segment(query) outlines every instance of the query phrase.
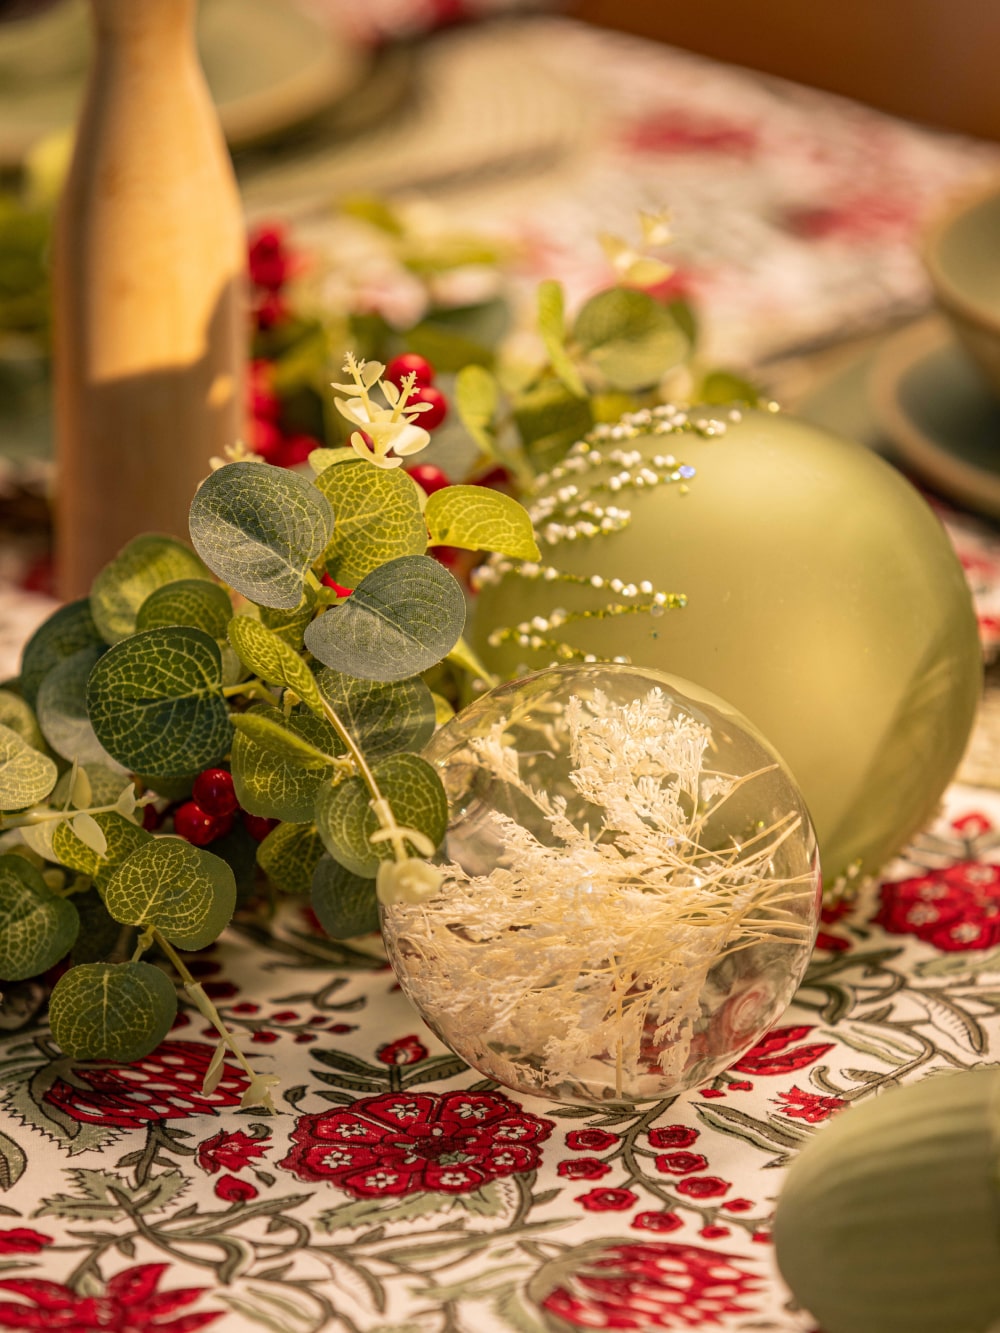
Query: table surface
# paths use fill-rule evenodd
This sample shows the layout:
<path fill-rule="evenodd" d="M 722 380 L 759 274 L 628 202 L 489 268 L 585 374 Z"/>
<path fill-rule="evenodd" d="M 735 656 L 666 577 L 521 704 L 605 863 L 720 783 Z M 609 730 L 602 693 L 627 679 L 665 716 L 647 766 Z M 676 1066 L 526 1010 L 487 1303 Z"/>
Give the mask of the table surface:
<path fill-rule="evenodd" d="M 1000 813 L 989 709 L 963 772 L 980 784 L 951 787 L 940 816 L 850 909 L 827 914 L 808 978 L 779 1026 L 712 1085 L 638 1113 L 588 1113 L 502 1092 L 452 1057 L 415 1016 L 376 949 L 324 941 L 305 909 L 287 904 L 274 927 L 244 923 L 199 957 L 200 976 L 257 1068 L 281 1076 L 277 1115 L 237 1110 L 245 1076 L 229 1064 L 214 1094 L 200 1092 L 214 1034 L 185 1002 L 172 1035 L 151 1057 L 123 1069 L 73 1064 L 51 1045 L 41 985 L 11 986 L 0 1015 L 0 1329 L 113 1329 L 125 1333 L 311 1333 L 342 1328 L 370 1333 L 542 1333 L 579 1328 L 811 1331 L 775 1272 L 768 1227 L 786 1163 L 831 1117 L 895 1084 L 996 1060 L 1000 1038 Z M 870 331 L 923 307 L 928 295 L 912 244 L 927 210 L 954 187 L 998 166 L 998 150 L 918 130 L 844 102 L 548 17 L 447 33 L 416 55 L 423 71 L 450 68 L 448 92 L 466 103 L 425 107 L 419 161 L 373 132 L 365 157 L 372 184 L 422 190 L 453 219 L 511 234 L 527 246 L 526 274 L 563 276 L 573 297 L 606 280 L 596 230 L 633 234 L 635 209 L 673 206 L 681 267 L 706 316 L 711 354 L 795 379 L 803 348 Z M 321 202 L 337 170 L 350 174 L 359 146 L 313 142 L 241 164 L 248 201 L 259 212 L 285 212 L 318 244 L 336 245 Z M 1000 634 L 1000 545 L 991 527 L 952 510 L 946 518 L 973 585 L 988 653 Z M 0 658 L 13 670 L 19 645 L 51 604 L 8 586 L 0 597 Z M 430 169 L 474 91 L 477 61 L 510 73 L 510 88 L 480 87 L 479 128 L 453 149 L 451 175 Z"/>

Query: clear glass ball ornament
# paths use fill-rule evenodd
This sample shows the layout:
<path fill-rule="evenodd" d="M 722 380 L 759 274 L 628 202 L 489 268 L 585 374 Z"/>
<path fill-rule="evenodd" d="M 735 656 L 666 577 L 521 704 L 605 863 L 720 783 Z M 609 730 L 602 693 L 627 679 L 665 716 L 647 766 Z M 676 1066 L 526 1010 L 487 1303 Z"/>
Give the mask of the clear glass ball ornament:
<path fill-rule="evenodd" d="M 583 1105 L 656 1101 L 711 1079 L 760 1038 L 788 1005 L 808 962 L 818 923 L 821 879 L 814 833 L 799 790 L 776 752 L 734 708 L 696 686 L 652 669 L 596 664 L 553 667 L 486 693 L 438 731 L 424 754 L 440 772 L 450 804 L 450 824 L 437 861 L 445 873 L 440 889 L 424 901 L 382 907 L 383 935 L 401 986 L 432 1029 L 456 1052 L 489 1078 L 520 1092 Z"/>

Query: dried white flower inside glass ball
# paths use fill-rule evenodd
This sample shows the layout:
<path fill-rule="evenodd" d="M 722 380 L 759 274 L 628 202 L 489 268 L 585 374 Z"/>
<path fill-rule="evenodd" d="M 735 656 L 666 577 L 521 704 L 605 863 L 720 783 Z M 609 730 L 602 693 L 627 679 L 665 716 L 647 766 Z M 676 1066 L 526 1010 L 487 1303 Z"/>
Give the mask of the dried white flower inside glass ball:
<path fill-rule="evenodd" d="M 438 861 L 444 874 L 440 891 L 421 903 L 396 903 L 383 909 L 383 934 L 401 985 L 431 1027 L 461 1056 L 490 1077 L 518 1091 L 584 1104 L 658 1100 L 713 1077 L 760 1037 L 787 1006 L 808 962 L 819 915 L 819 869 L 814 834 L 799 791 L 775 751 L 733 708 L 689 683 L 652 670 L 603 664 L 552 668 L 489 692 L 437 732 L 425 754 L 439 769 L 450 803 L 450 826 Z"/>

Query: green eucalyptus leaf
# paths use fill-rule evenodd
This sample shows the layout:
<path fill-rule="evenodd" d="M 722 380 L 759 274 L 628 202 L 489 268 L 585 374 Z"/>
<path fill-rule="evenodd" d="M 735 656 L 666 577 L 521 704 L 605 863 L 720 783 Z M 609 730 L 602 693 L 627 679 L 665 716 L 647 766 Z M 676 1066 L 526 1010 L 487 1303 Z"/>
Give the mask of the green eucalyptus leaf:
<path fill-rule="evenodd" d="M 174 625 L 189 625 L 202 629 L 214 639 L 225 639 L 228 623 L 233 613 L 230 598 L 222 587 L 203 578 L 175 580 L 153 591 L 142 604 L 137 614 L 136 629 L 141 630 Z"/>
<path fill-rule="evenodd" d="M 184 776 L 209 766 L 227 752 L 233 735 L 226 701 L 222 693 L 222 662 L 218 643 L 207 634 L 192 627 L 172 626 L 143 631 L 112 647 L 95 666 L 90 676 L 87 699 L 90 718 L 98 739 L 112 757 L 128 769 L 154 778 Z"/>
<path fill-rule="evenodd" d="M 231 919 L 236 904 L 236 886 L 232 869 L 224 860 L 179 838 L 157 838 L 140 847 L 115 869 L 105 888 L 105 905 L 116 921 L 142 928 L 153 927 L 172 943 L 185 950 L 201 949 L 214 941 Z"/>
<path fill-rule="evenodd" d="M 317 863 L 311 882 L 311 905 L 322 927 L 332 939 L 342 940 L 370 933 L 379 929 L 379 914 L 374 880 L 354 874 L 327 854 Z"/>
<path fill-rule="evenodd" d="M 499 404 L 499 386 L 494 376 L 481 365 L 471 364 L 461 369 L 455 379 L 454 394 L 455 406 L 461 422 L 484 454 L 491 457 L 495 455 L 495 433 L 494 420 Z"/>
<path fill-rule="evenodd" d="M 122 934 L 122 926 L 110 916 L 97 889 L 74 895 L 72 901 L 78 912 L 80 920 L 80 930 L 71 953 L 71 962 L 75 964 L 95 962 L 105 959 L 112 953 Z"/>
<path fill-rule="evenodd" d="M 360 582 L 352 596 L 315 619 L 306 630 L 305 645 L 318 660 L 339 671 L 368 680 L 394 681 L 413 676 L 444 659 L 463 631 L 466 611 L 464 595 L 456 579 L 428 556 L 408 556 L 389 561 Z"/>
<path fill-rule="evenodd" d="M 94 622 L 89 599 L 83 599 L 68 604 L 57 611 L 37 629 L 28 641 L 22 655 L 20 683 L 25 700 L 34 708 L 41 683 L 52 668 L 81 649 L 104 642 Z"/>
<path fill-rule="evenodd" d="M 58 775 L 56 763 L 29 745 L 17 732 L 0 723 L 0 810 L 19 810 L 41 802 L 49 795 L 55 785 Z"/>
<path fill-rule="evenodd" d="M 419 675 L 402 681 L 386 682 L 365 680 L 326 668 L 317 676 L 317 684 L 324 699 L 350 733 L 369 762 L 402 750 L 419 750 L 428 742 L 435 728 L 435 705 L 430 689 Z"/>
<path fill-rule="evenodd" d="M 589 400 L 576 397 L 557 379 L 549 378 L 519 394 L 512 404 L 514 420 L 522 440 L 536 466 L 547 467 L 561 459 L 572 444 L 583 438 L 595 423 Z"/>
<path fill-rule="evenodd" d="M 329 543 L 333 530 L 333 514 L 328 501 L 307 478 L 291 471 L 251 462 L 234 462 L 221 467 L 205 480 L 195 495 L 190 512 L 190 528 L 193 545 L 214 573 L 237 591 L 262 606 L 287 609 L 297 608 L 303 599 L 306 573 Z"/>
<path fill-rule="evenodd" d="M 56 963 L 72 948 L 79 929 L 79 916 L 72 903 L 52 893 L 47 886 L 40 871 L 22 855 L 0 855 L 0 980 L 19 981 L 43 972 Z"/>
<path fill-rule="evenodd" d="M 144 962 L 107 963 L 95 962 L 71 967 L 58 981 L 50 998 L 49 1014 L 54 1042 L 71 1058 L 88 1060 L 101 1058 L 127 1063 L 148 1055 L 166 1036 L 176 1016 L 177 1002 L 175 987 L 159 968 Z"/>
<path fill-rule="evenodd" d="M 91 814 L 85 811 L 79 811 L 70 821 L 70 826 L 75 836 L 99 857 L 103 857 L 107 850 L 107 841 L 99 825 Z"/>
<path fill-rule="evenodd" d="M 139 848 L 155 840 L 150 833 L 118 812 L 102 812 L 92 817 L 105 840 L 104 852 L 97 851 L 93 844 L 80 837 L 76 824 L 79 815 L 72 819 L 53 821 L 52 850 L 57 860 L 69 869 L 92 878 L 100 888 L 106 885 L 116 867 L 127 859 Z"/>
<path fill-rule="evenodd" d="M 613 388 L 636 390 L 652 386 L 686 358 L 689 347 L 688 340 L 666 308 L 647 294 L 632 288 L 616 287 L 598 293 L 587 301 L 578 313 L 573 330 L 574 338 L 587 355 L 588 359 L 603 375 Z"/>
<path fill-rule="evenodd" d="M 45 742 L 32 706 L 22 697 L 7 689 L 0 689 L 0 724 L 16 732 L 32 748 L 44 750 Z"/>
<path fill-rule="evenodd" d="M 201 560 L 185 545 L 171 537 L 154 534 L 143 534 L 131 540 L 97 576 L 91 586 L 90 605 L 95 625 L 106 642 L 113 645 L 135 632 L 137 614 L 149 595 L 163 585 L 177 580 L 207 578 L 207 572 Z"/>
<path fill-rule="evenodd" d="M 429 497 L 424 515 L 431 542 L 472 550 L 487 550 L 518 559 L 536 561 L 540 559 L 540 552 L 534 537 L 531 520 L 525 508 L 511 497 L 483 486 L 453 485 L 438 490 Z"/>
<path fill-rule="evenodd" d="M 761 402 L 761 390 L 748 379 L 726 371 L 717 370 L 707 373 L 698 388 L 695 397 L 696 402 L 711 405 L 730 405 L 737 404 L 754 408 Z"/>
<path fill-rule="evenodd" d="M 557 281 L 547 280 L 540 283 L 537 294 L 538 328 L 553 370 L 569 391 L 576 397 L 583 398 L 588 394 L 579 373 L 566 351 L 566 335 L 563 288 Z"/>
<path fill-rule="evenodd" d="M 272 716 L 249 712 L 233 716 L 232 720 L 235 730 L 255 745 L 265 749 L 290 766 L 310 770 L 321 770 L 331 767 L 331 755 L 288 727 L 283 720 L 279 721 Z"/>
<path fill-rule="evenodd" d="M 380 827 L 371 805 L 370 792 L 360 777 L 347 779 L 336 786 L 322 789 L 316 803 L 316 824 L 324 845 L 333 857 L 354 874 L 369 878 L 374 877 L 380 860 L 392 858 L 393 852 L 390 842 L 371 843 L 370 838 Z M 414 829 L 438 845 L 446 832 L 448 813 L 447 800 L 440 778 L 432 766 L 417 755 L 401 753 L 386 758 L 372 767 L 380 790 L 392 809 L 397 824 Z"/>
<path fill-rule="evenodd" d="M 258 842 L 247 830 L 243 821 L 239 820 L 232 827 L 229 832 L 214 840 L 211 845 L 212 854 L 222 859 L 232 870 L 235 882 L 238 906 L 248 900 L 256 889 Z"/>
<path fill-rule="evenodd" d="M 231 755 L 231 767 L 235 791 L 240 804 L 250 814 L 298 823 L 311 820 L 316 799 L 322 786 L 330 780 L 331 770 L 306 768 L 297 762 L 289 762 L 271 748 L 264 748 L 242 730 L 235 733 Z M 243 717 L 259 717 L 300 735 L 318 749 L 325 749 L 329 753 L 338 753 L 332 746 L 341 744 L 327 723 L 308 714 L 292 714 L 286 719 L 280 710 L 259 704 Z"/>
<path fill-rule="evenodd" d="M 107 805 L 117 801 L 127 783 L 119 766 L 109 767 L 107 763 L 87 762 L 79 765 L 76 771 L 77 779 L 84 777 L 89 783 L 90 799 L 78 804 L 76 798 L 82 789 L 76 787 L 71 795 L 73 770 L 68 770 L 61 775 L 50 797 L 50 804 L 56 808 L 64 808 L 68 802 L 76 808 Z"/>
<path fill-rule="evenodd" d="M 308 456 L 307 462 L 315 474 L 319 475 L 329 467 L 348 461 L 356 461 L 358 457 L 353 448 L 346 446 L 333 448 L 318 448 L 312 451 Z"/>
<path fill-rule="evenodd" d="M 308 665 L 289 644 L 258 621 L 246 615 L 237 615 L 229 622 L 228 637 L 233 649 L 247 668 L 267 683 L 281 685 L 293 691 L 309 709 L 319 716 L 323 716 L 323 704 L 314 677 Z"/>
<path fill-rule="evenodd" d="M 369 463 L 357 459 L 328 468 L 316 480 L 315 486 L 329 500 L 335 519 L 333 538 L 322 557 L 330 576 L 341 585 L 354 588 L 367 574 L 393 558 L 424 554 L 427 540 L 418 491 L 412 480 L 400 469 L 373 469 Z"/>
<path fill-rule="evenodd" d="M 307 587 L 303 599 L 297 607 L 289 609 L 260 607 L 260 621 L 287 644 L 296 649 L 301 648 L 305 629 L 313 617 L 316 606 L 316 595 L 312 588 Z"/>
<path fill-rule="evenodd" d="M 115 762 L 98 740 L 88 714 L 87 699 L 88 681 L 93 668 L 107 650 L 103 644 L 82 649 L 60 663 L 48 673 L 39 691 L 37 703 L 39 723 L 45 738 L 52 750 L 67 759 L 88 763 L 114 766 Z"/>
<path fill-rule="evenodd" d="M 301 894 L 309 893 L 314 870 L 323 853 L 322 841 L 313 823 L 292 824 L 285 822 L 274 828 L 260 844 L 257 851 L 257 861 L 275 886 L 283 892 Z"/>

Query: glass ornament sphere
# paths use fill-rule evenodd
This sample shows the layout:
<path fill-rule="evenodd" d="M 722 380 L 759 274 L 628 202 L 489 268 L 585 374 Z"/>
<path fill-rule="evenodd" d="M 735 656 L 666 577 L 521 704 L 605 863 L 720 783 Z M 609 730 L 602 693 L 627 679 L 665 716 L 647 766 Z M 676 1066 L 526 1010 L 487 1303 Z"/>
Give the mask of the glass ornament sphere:
<path fill-rule="evenodd" d="M 694 685 L 648 669 L 604 664 L 554 667 L 484 694 L 438 731 L 424 753 L 440 773 L 449 802 L 450 823 L 438 857 L 442 887 L 421 902 L 382 906 L 383 937 L 400 985 L 431 1028 L 459 1055 L 490 1078 L 517 1091 L 584 1105 L 657 1101 L 712 1078 L 758 1040 L 787 1006 L 807 965 L 818 924 L 820 881 L 815 838 L 803 799 L 776 751 L 733 708 Z"/>
<path fill-rule="evenodd" d="M 981 685 L 981 657 L 973 606 L 962 568 L 938 519 L 911 484 L 872 451 L 793 418 L 765 411 L 680 410 L 664 406 L 599 428 L 572 449 L 528 498 L 543 555 L 535 566 L 494 558 L 484 566 L 471 639 L 490 669 L 507 678 L 574 654 L 625 659 L 694 680 L 733 703 L 776 746 L 800 784 L 817 831 L 825 882 L 832 886 L 840 876 L 876 872 L 931 816 L 959 761 L 971 730 Z"/>

